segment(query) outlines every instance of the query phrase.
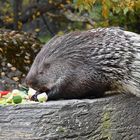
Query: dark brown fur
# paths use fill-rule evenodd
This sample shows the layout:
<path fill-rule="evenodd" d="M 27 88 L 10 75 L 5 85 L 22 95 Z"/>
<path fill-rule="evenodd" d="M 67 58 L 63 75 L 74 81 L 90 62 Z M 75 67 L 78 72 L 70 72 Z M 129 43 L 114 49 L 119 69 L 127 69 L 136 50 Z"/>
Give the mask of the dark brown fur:
<path fill-rule="evenodd" d="M 40 91 L 46 91 L 48 95 L 49 99 L 56 99 L 63 98 L 67 99 L 74 98 L 84 98 L 92 96 L 97 97 L 103 96 L 105 92 L 129 92 L 136 95 L 140 95 L 138 92 L 140 91 L 138 86 L 140 82 L 140 75 L 138 74 L 140 71 L 140 36 L 134 33 L 129 32 L 121 30 L 118 28 L 100 28 L 87 31 L 70 33 L 60 37 L 55 37 L 50 40 L 42 49 L 38 54 L 35 59 L 33 64 L 27 76 L 26 81 L 28 85 Z"/>

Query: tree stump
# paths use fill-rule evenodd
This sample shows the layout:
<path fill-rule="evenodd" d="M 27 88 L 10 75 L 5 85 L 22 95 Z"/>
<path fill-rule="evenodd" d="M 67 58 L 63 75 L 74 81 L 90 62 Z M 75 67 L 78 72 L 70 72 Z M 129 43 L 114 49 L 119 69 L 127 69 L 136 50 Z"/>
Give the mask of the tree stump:
<path fill-rule="evenodd" d="M 72 100 L 49 101 L 46 103 L 24 104 L 13 106 L 0 106 L 0 140 L 140 140 L 140 99 L 136 97 L 128 95 L 116 95 L 114 96 L 97 99 Z"/>

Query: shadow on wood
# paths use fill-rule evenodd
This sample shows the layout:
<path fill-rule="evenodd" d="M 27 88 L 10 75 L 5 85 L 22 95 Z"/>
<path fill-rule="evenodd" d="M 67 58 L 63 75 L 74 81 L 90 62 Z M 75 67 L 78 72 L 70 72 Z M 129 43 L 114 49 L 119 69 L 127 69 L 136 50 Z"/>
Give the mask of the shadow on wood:
<path fill-rule="evenodd" d="M 90 99 L 78 100 L 51 101 L 43 104 L 38 103 L 34 104 L 29 104 L 12 106 L 8 106 L 0 107 L 0 140 L 140 140 L 140 99 L 136 97 L 132 96 L 122 95 L 117 95 L 111 97 L 96 99 L 88 100 Z"/>

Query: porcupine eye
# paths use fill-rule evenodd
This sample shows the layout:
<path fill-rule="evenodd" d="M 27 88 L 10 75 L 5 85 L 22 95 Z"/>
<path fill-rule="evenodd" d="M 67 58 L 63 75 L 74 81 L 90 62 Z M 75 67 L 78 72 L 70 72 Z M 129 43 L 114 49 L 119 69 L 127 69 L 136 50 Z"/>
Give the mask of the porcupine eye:
<path fill-rule="evenodd" d="M 50 65 L 51 64 L 47 63 L 43 65 L 44 66 L 40 68 L 38 73 L 41 75 L 45 73 L 47 70 L 48 72 L 48 70 L 50 66 Z"/>

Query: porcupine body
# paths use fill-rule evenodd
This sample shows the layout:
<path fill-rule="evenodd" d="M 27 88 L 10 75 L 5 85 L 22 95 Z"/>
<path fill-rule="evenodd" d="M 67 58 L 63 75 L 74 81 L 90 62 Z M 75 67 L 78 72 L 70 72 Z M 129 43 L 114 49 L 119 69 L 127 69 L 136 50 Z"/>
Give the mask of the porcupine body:
<path fill-rule="evenodd" d="M 131 93 L 137 96 L 140 96 L 140 35 L 128 31 L 124 31 L 116 27 L 112 27 L 110 28 L 102 28 L 94 29 L 86 31 L 69 33 L 65 35 L 58 37 L 57 36 L 51 39 L 41 50 L 36 57 L 32 66 L 27 76 L 26 81 L 29 86 L 32 87 L 41 92 L 46 91 L 50 100 L 62 98 L 66 99 L 77 98 L 86 98 L 91 96 L 96 97 L 102 97 L 105 93 L 114 92 Z"/>

